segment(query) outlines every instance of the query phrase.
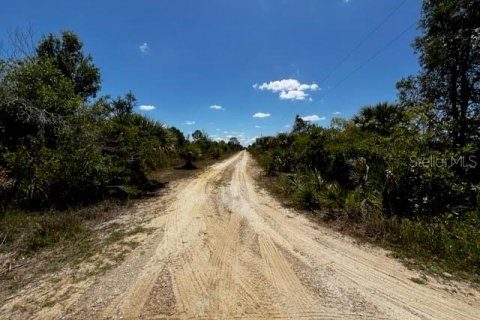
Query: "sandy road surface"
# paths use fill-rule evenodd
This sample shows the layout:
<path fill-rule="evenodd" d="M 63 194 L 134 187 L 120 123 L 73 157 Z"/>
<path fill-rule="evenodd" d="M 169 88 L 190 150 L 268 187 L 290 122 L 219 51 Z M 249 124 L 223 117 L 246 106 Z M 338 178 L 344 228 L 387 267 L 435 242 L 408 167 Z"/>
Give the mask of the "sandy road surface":
<path fill-rule="evenodd" d="M 418 276 L 418 272 L 410 271 L 379 249 L 358 245 L 351 239 L 314 224 L 292 210 L 282 208 L 275 200 L 255 185 L 252 175 L 255 170 L 252 159 L 245 151 L 208 169 L 197 177 L 181 183 L 169 192 L 167 209 L 148 223 L 157 230 L 117 268 L 108 273 L 82 292 L 66 307 L 53 309 L 40 315 L 45 318 L 86 319 L 188 318 L 211 319 L 230 319 L 234 318 L 259 319 L 480 319 L 480 298 L 478 292 L 474 291 L 452 293 L 433 278 L 426 284 L 415 283 L 409 279 Z"/>

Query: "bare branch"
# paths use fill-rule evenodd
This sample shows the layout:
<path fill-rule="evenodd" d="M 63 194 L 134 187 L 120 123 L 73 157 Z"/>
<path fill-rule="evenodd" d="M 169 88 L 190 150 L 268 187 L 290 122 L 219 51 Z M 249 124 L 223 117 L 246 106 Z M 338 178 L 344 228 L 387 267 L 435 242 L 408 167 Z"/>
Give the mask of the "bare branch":
<path fill-rule="evenodd" d="M 25 28 L 17 27 L 8 31 L 8 47 L 0 43 L 0 57 L 6 60 L 17 60 L 23 58 L 30 60 L 34 59 L 35 53 L 36 44 L 35 37 L 35 33 L 31 25 Z"/>

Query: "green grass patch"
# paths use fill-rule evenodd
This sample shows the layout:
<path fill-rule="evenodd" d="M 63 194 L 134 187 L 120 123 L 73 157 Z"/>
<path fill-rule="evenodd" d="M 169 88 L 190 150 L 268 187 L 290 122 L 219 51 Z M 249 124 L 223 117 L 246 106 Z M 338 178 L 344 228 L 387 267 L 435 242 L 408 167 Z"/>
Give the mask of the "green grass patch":
<path fill-rule="evenodd" d="M 378 215 L 368 215 L 361 221 L 357 223 L 356 233 L 378 243 L 383 243 L 396 252 L 398 257 L 403 258 L 410 265 L 440 274 L 446 270 L 460 278 L 473 281 L 480 284 L 480 212 L 473 212 L 461 218 L 451 218 L 445 217 L 432 220 L 415 220 L 388 218 Z"/>
<path fill-rule="evenodd" d="M 52 247 L 57 244 L 75 241 L 87 237 L 90 232 L 84 221 L 73 212 L 55 212 L 29 213 L 17 210 L 7 210 L 4 215 L 0 217 L 0 240 L 3 244 L 0 248 L 1 251 L 9 251 L 13 250 L 23 254 L 31 253 L 46 248 Z"/>

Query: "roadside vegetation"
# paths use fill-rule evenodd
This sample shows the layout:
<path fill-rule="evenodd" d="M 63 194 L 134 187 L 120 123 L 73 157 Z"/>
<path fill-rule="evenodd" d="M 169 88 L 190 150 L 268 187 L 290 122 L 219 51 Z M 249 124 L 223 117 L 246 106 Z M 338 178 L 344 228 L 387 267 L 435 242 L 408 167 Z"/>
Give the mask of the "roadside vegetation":
<path fill-rule="evenodd" d="M 304 121 L 297 115 L 291 133 L 281 133 L 276 136 L 259 138 L 249 149 L 265 170 L 270 188 L 294 205 L 305 208 L 324 220 L 363 238 L 386 244 L 401 256 L 436 271 L 442 270 L 480 282 L 480 15 L 477 1 L 468 0 L 456 1 L 424 1 L 420 27 L 422 35 L 415 40 L 413 46 L 419 55 L 421 70 L 419 74 L 400 80 L 397 85 L 399 100 L 395 103 L 381 103 L 364 107 L 350 119 L 334 118 L 329 127 L 321 127 Z"/>
<path fill-rule="evenodd" d="M 160 171 L 194 161 L 217 160 L 243 148 L 235 137 L 228 142 L 214 141 L 201 131 L 195 131 L 191 137 L 187 137 L 177 128 L 167 126 L 135 112 L 136 98 L 131 91 L 120 97 L 98 96 L 101 84 L 101 75 L 91 56 L 84 53 L 82 42 L 76 34 L 70 31 L 64 31 L 59 35 L 49 34 L 32 47 L 28 35 L 16 35 L 17 42 L 11 44 L 15 54 L 0 60 L 0 255 L 6 253 L 27 254 L 53 245 L 87 237 L 90 223 L 86 223 L 91 217 L 79 209 L 94 204 L 111 202 L 113 207 L 117 202 L 142 197 L 163 184 L 152 179 Z"/>

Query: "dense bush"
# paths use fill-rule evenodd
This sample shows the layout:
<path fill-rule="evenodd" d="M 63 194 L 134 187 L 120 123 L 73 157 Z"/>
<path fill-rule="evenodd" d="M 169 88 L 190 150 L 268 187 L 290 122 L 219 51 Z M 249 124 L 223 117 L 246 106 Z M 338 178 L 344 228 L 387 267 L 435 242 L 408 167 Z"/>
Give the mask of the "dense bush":
<path fill-rule="evenodd" d="M 479 272 L 480 244 L 478 217 L 480 210 L 479 184 L 480 180 L 480 76 L 480 50 L 479 31 L 480 11 L 476 9 L 477 2 L 470 0 L 441 0 L 437 1 L 424 1 L 420 23 L 421 34 L 413 44 L 419 54 L 421 69 L 419 75 L 409 77 L 398 82 L 399 98 L 398 103 L 382 103 L 361 108 L 351 119 L 333 119 L 330 127 L 321 127 L 305 122 L 297 115 L 291 133 L 259 138 L 249 149 L 269 175 L 279 177 L 278 182 L 285 185 L 284 175 L 290 177 L 290 200 L 310 210 L 328 209 L 330 213 L 324 214 L 330 219 L 334 213 L 352 225 L 365 228 L 365 235 L 399 245 L 412 256 L 421 255 L 436 256 L 453 266 L 455 261 L 462 261 L 462 270 Z M 319 188 L 316 183 L 319 178 L 323 181 Z M 317 172 L 307 176 L 305 172 Z"/>
<path fill-rule="evenodd" d="M 192 152 L 196 159 L 219 158 L 224 155 L 242 148 L 236 139 L 228 143 L 212 141 L 206 134 L 194 135 L 194 141 L 189 141 L 176 127 L 169 128 L 160 123 L 135 113 L 136 99 L 132 93 L 113 99 L 107 96 L 95 98 L 100 86 L 100 74 L 91 57 L 82 52 L 83 44 L 74 33 L 66 31 L 59 37 L 51 34 L 41 40 L 34 55 L 18 59 L 0 60 L 0 209 L 15 207 L 39 209 L 51 206 L 65 208 L 76 203 L 87 203 L 109 197 L 128 197 L 140 194 L 154 186 L 148 178 L 150 172 L 176 164 L 188 152 Z"/>
<path fill-rule="evenodd" d="M 388 243 L 409 257 L 428 259 L 434 256 L 436 261 L 450 271 L 459 270 L 469 273 L 479 272 L 480 251 L 479 216 L 480 212 L 479 179 L 473 167 L 476 163 L 468 161 L 473 145 L 454 150 L 441 145 L 433 137 L 419 129 L 418 124 L 423 115 L 401 108 L 394 108 L 395 112 L 403 114 L 394 117 L 395 124 L 383 125 L 379 119 L 368 121 L 376 126 L 357 125 L 358 119 L 342 120 L 342 127 L 334 126 L 327 128 L 306 124 L 300 132 L 293 130 L 290 134 L 258 139 L 249 149 L 274 182 L 268 183 L 275 186 L 271 189 L 281 194 L 283 199 L 289 199 L 295 205 L 317 213 L 327 221 L 334 220 L 344 224 L 343 228 L 375 240 Z M 379 108 L 384 112 L 385 104 L 379 104 Z M 458 162 L 463 156 L 464 163 Z"/>
<path fill-rule="evenodd" d="M 474 163 L 468 163 L 467 150 L 470 146 L 454 151 L 439 147 L 431 142 L 415 125 L 420 119 L 406 110 L 388 105 L 395 112 L 401 114 L 394 117 L 390 114 L 388 126 L 382 124 L 383 117 L 368 122 L 377 124 L 373 128 L 368 126 L 357 126 L 359 116 L 350 121 L 345 121 L 342 128 L 324 128 L 308 124 L 301 132 L 292 131 L 289 135 L 283 134 L 276 137 L 264 137 L 259 139 L 250 147 L 250 151 L 256 156 L 269 175 L 295 174 L 293 186 L 296 199 L 311 210 L 310 202 L 317 198 L 313 196 L 314 191 L 322 195 L 325 203 L 337 203 L 341 208 L 343 200 L 339 194 L 347 195 L 350 203 L 354 198 L 361 202 L 368 196 L 380 199 L 381 206 L 375 206 L 389 216 L 429 218 L 442 215 L 446 213 L 465 214 L 477 208 L 477 186 L 480 181 L 477 176 L 468 174 Z M 386 104 L 361 109 L 361 115 L 367 110 L 371 110 L 369 114 L 384 112 Z M 312 188 L 317 178 L 317 173 L 325 183 L 320 187 Z M 398 119 L 391 125 L 390 117 Z M 317 172 L 309 175 L 304 172 Z M 457 159 L 464 159 L 462 164 Z"/>

